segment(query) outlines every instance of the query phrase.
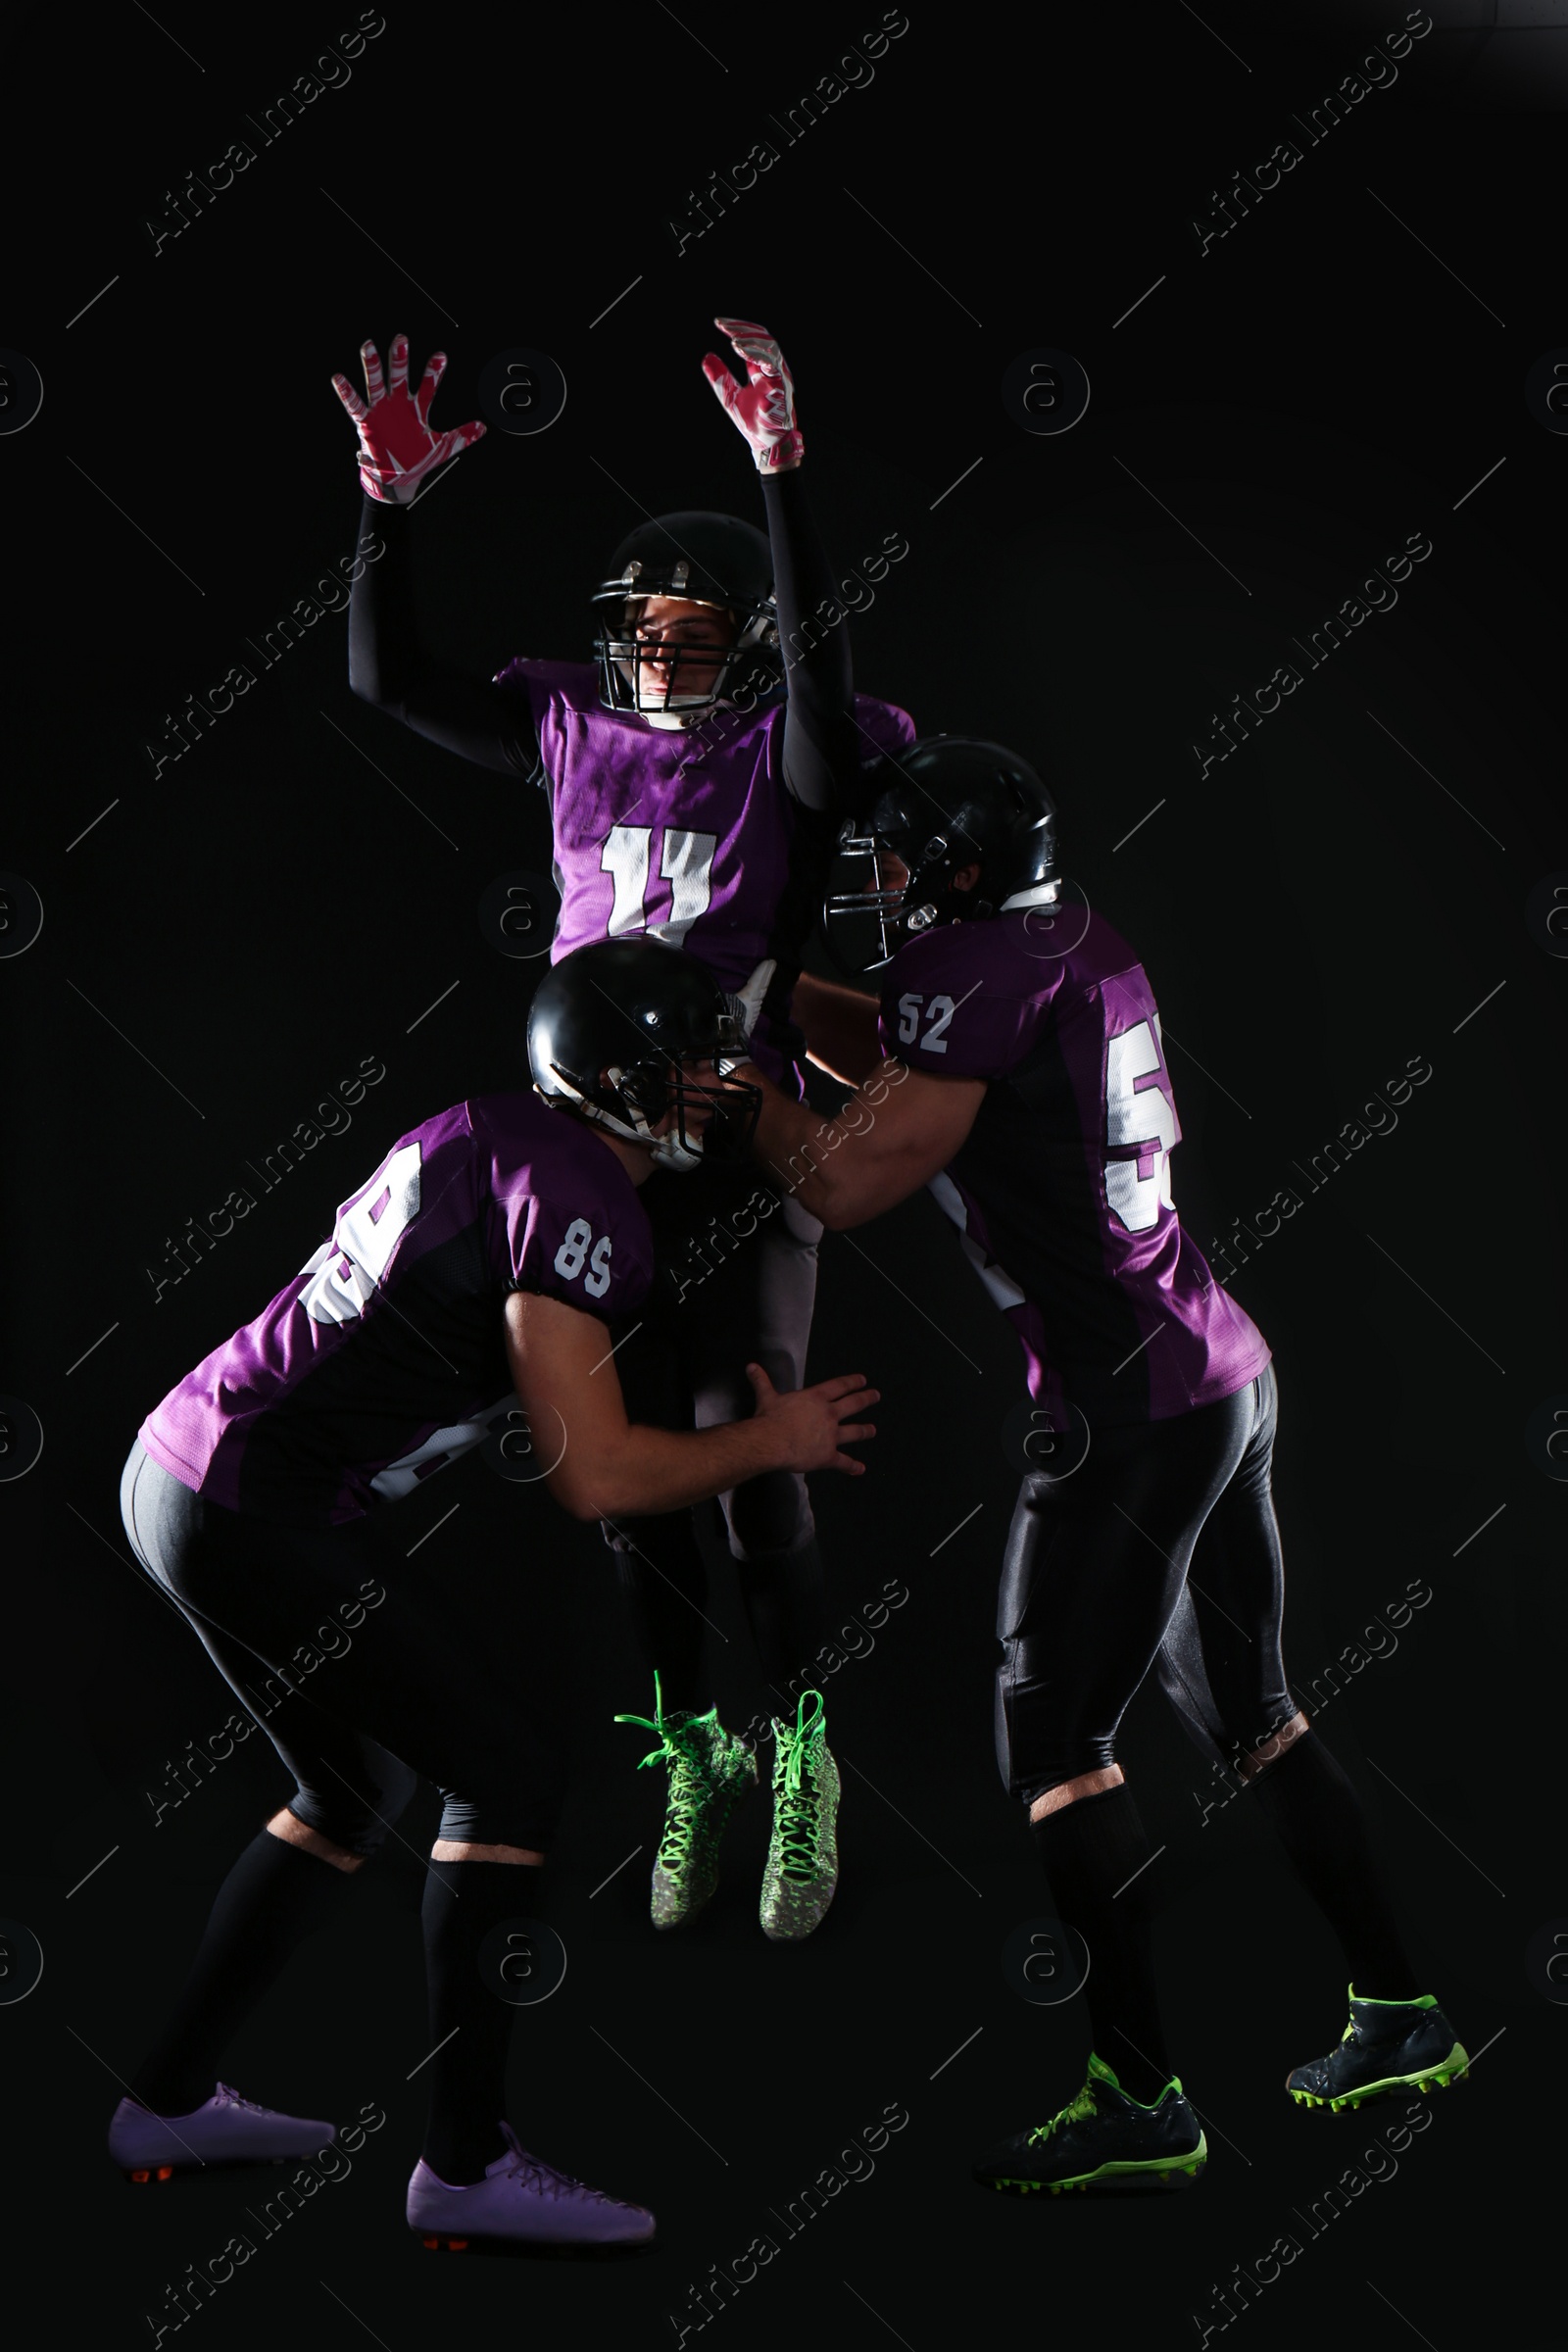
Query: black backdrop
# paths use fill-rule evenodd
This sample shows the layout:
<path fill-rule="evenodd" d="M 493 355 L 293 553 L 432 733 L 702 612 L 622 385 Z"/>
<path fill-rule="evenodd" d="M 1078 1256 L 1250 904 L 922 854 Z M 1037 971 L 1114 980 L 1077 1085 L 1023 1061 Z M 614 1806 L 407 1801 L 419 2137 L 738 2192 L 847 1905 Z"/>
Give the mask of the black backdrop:
<path fill-rule="evenodd" d="M 36 420 L 0 445 L 8 500 L 3 1390 L 41 1423 L 43 1451 L 3 1493 L 8 1797 L 0 1912 L 41 1943 L 44 1974 L 25 2001 L 0 2007 L 12 2246 L 48 2260 L 50 2304 L 98 2340 L 146 2340 L 167 2285 L 245 2230 L 258 2251 L 186 2325 L 228 2339 L 391 2346 L 514 2320 L 663 2340 L 703 2319 L 688 2290 L 766 2232 L 780 2247 L 756 2279 L 711 2290 L 708 2326 L 764 2343 L 882 2341 L 919 2352 L 964 2327 L 1200 2341 L 1232 2278 L 1232 2324 L 1287 2345 L 1331 2328 L 1448 2348 L 1481 2311 L 1533 2294 L 1564 2018 L 1531 1942 L 1567 1930 L 1553 1693 L 1561 1591 L 1561 1489 L 1541 1423 L 1568 1387 L 1561 1360 L 1561 946 L 1539 911 L 1567 867 L 1555 574 L 1567 447 L 1525 398 L 1531 364 L 1567 341 L 1550 250 L 1568 11 L 1454 4 L 1314 145 L 1292 123 L 1402 20 L 1386 5 L 1006 14 L 914 9 L 859 85 L 790 142 L 771 125 L 880 20 L 623 7 L 453 20 L 390 10 L 351 70 L 265 142 L 255 119 L 339 36 L 338 19 L 302 9 L 229 33 L 172 1 L 80 21 L 24 8 L 7 50 L 8 238 L 3 342 L 42 372 Z M 712 1914 L 675 1939 L 647 1926 L 656 1780 L 608 1718 L 644 1693 L 617 1621 L 608 1553 L 476 1457 L 410 1506 L 423 1573 L 535 1669 L 579 1764 L 551 1911 L 571 1963 L 515 2035 L 513 2112 L 557 2162 L 658 2206 L 662 2245 L 633 2268 L 433 2267 L 407 2237 L 400 2202 L 422 2113 L 419 1847 L 429 1801 L 234 2049 L 225 2070 L 252 2097 L 344 2122 L 371 2101 L 388 2117 L 339 2180 L 270 2239 L 241 2176 L 133 2198 L 100 2151 L 118 2079 L 137 2062 L 230 1856 L 284 1788 L 259 1739 L 154 1822 L 167 1766 L 216 1734 L 228 1697 L 130 1563 L 115 1478 L 145 1409 L 263 1302 L 401 1128 L 466 1093 L 514 1082 L 537 966 L 507 960 L 477 920 L 497 875 L 549 861 L 539 808 L 374 716 L 351 697 L 331 612 L 267 667 L 249 653 L 352 543 L 352 437 L 326 382 L 403 327 L 452 360 L 438 421 L 474 415 L 481 369 L 517 345 L 565 371 L 565 413 L 542 437 L 489 433 L 417 518 L 420 602 L 442 652 L 487 674 L 511 652 L 577 655 L 594 568 L 643 507 L 759 512 L 740 443 L 697 371 L 715 311 L 760 317 L 790 358 L 808 441 L 809 481 L 836 557 L 909 547 L 855 628 L 857 673 L 924 730 L 977 730 L 1017 745 L 1059 788 L 1070 866 L 1141 949 L 1167 1020 L 1185 1137 L 1176 1199 L 1205 1247 L 1293 1187 L 1300 1209 L 1249 1246 L 1236 1292 L 1271 1337 L 1284 1408 L 1277 1489 L 1291 1577 L 1287 1656 L 1357 1774 L 1424 1973 L 1452 2009 L 1475 2076 L 1396 2157 L 1383 2152 L 1396 2114 L 1300 2115 L 1280 2095 L 1289 2064 L 1327 2046 L 1344 2021 L 1337 1952 L 1244 1804 L 1208 1810 L 1211 1779 L 1151 1692 L 1134 1706 L 1123 1753 L 1158 1844 L 1170 2042 L 1208 2120 L 1212 2162 L 1179 2202 L 1097 2207 L 981 2197 L 970 2147 L 1045 2113 L 1081 2081 L 1083 2006 L 1029 2007 L 1003 1981 L 1009 1931 L 1045 1907 L 989 1747 L 994 1571 L 1014 1483 L 1002 1426 L 1023 1392 L 1010 1339 L 922 1200 L 824 1250 L 815 1364 L 863 1363 L 886 1391 L 873 1477 L 816 1482 L 845 1622 L 892 1577 L 910 1597 L 833 1678 L 844 1888 L 827 1925 L 801 1949 L 771 1949 L 754 1920 L 764 1807 L 741 1825 Z M 1089 412 L 1067 435 L 1026 434 L 1003 408 L 1003 370 L 1052 346 L 1088 369 Z M 1413 1059 L 1432 1065 L 1396 1125 L 1310 1190 L 1311 1157 Z M 1414 533 L 1433 551 L 1315 669 L 1297 649 Z M 327 1136 L 270 1192 L 245 1173 L 362 1064 L 385 1065 Z M 1236 695 L 1294 662 L 1302 679 L 1222 764 L 1195 758 Z M 1200 253 L 1216 193 L 1293 137 L 1302 159 Z M 695 190 L 771 138 L 776 164 L 678 251 Z M 731 1576 L 714 1587 L 725 1711 L 758 1702 Z M 171 1241 L 247 1186 L 257 1206 L 156 1298 Z M 256 682 L 160 768 L 169 719 L 244 662 Z M 256 159 L 185 225 L 180 187 L 242 138 Z M 793 2198 L 832 2167 L 847 2180 L 788 2236 Z M 886 2106 L 908 2123 L 868 2160 L 850 2151 Z M 1350 2205 L 1330 2226 L 1313 2202 L 1351 2165 Z"/>

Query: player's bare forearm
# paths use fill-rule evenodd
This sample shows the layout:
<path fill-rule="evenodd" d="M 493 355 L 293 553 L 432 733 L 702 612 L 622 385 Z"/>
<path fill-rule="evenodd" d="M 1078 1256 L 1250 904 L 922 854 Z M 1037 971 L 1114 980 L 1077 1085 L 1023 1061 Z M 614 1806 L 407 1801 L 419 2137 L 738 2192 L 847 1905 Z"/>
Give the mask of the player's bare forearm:
<path fill-rule="evenodd" d="M 700 1431 L 669 1432 L 641 1424 L 627 1424 L 621 1442 L 607 1454 L 596 1447 L 592 1460 L 580 1453 L 567 1469 L 571 1448 L 548 1482 L 553 1497 L 575 1517 L 587 1520 L 660 1514 L 678 1510 L 723 1493 L 753 1477 L 783 1466 L 781 1440 L 768 1424 L 753 1420 Z"/>
<path fill-rule="evenodd" d="M 755 1069 L 746 1073 L 762 1087 L 762 1108 L 752 1150 L 778 1181 L 831 1231 L 855 1227 L 903 1200 L 930 1180 L 962 1146 L 986 1093 L 983 1079 L 934 1079 L 896 1060 L 884 1060 L 869 1074 L 833 1120 L 822 1121 L 805 1105 L 791 1102 Z"/>
<path fill-rule="evenodd" d="M 752 1146 L 753 1155 L 807 1211 L 828 1225 L 833 1194 L 832 1165 L 825 1140 L 829 1125 L 807 1105 L 787 1098 L 754 1066 L 748 1065 L 743 1075 L 761 1089 L 762 1104 Z"/>
<path fill-rule="evenodd" d="M 505 1304 L 508 1353 L 514 1386 L 552 1496 L 574 1517 L 610 1519 L 673 1511 L 720 1494 L 764 1471 L 833 1469 L 859 1476 L 865 1465 L 841 1449 L 875 1434 L 873 1426 L 854 1419 L 879 1399 L 859 1374 L 842 1375 L 799 1392 L 778 1394 L 760 1365 L 747 1366 L 756 1407 L 753 1417 L 702 1431 L 668 1431 L 627 1421 L 609 1331 L 597 1318 L 547 1296 L 514 1292 Z"/>
<path fill-rule="evenodd" d="M 882 1059 L 877 1034 L 878 1001 L 869 995 L 803 972 L 797 981 L 792 1001 L 792 1015 L 806 1034 L 809 1059 L 848 1086 L 859 1087 Z"/>

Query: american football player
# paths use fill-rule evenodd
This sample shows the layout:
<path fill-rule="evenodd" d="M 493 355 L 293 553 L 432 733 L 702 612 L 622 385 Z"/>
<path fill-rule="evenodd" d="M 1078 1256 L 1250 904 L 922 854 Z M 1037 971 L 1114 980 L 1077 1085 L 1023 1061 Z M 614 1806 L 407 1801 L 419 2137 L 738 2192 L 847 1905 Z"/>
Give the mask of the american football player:
<path fill-rule="evenodd" d="M 756 1118 L 756 1091 L 728 1073 L 742 1041 L 724 995 L 701 964 L 643 938 L 588 944 L 554 967 L 535 994 L 527 1027 L 534 1090 L 460 1102 L 403 1135 L 338 1213 L 331 1235 L 253 1321 L 214 1349 L 146 1418 L 123 1470 L 122 1515 L 137 1559 L 187 1620 L 234 1693 L 233 1737 L 264 1727 L 296 1788 L 228 1872 L 177 2005 L 111 2122 L 110 2153 L 134 2181 L 162 2180 L 193 2166 L 304 2158 L 333 2139 L 331 2125 L 268 2110 L 215 2080 L 225 2047 L 328 1902 L 387 1839 L 422 1773 L 443 1795 L 422 1908 L 429 2003 L 429 2120 L 406 2213 L 428 2246 L 482 2239 L 602 2251 L 649 2242 L 653 2214 L 590 2188 L 524 2150 L 505 2117 L 507 2045 L 514 2013 L 480 1973 L 486 1936 L 526 1909 L 563 1802 L 563 1763 L 454 1569 L 452 1605 L 437 1609 L 412 1584 L 398 1503 L 520 1408 L 554 1498 L 580 1519 L 674 1512 L 760 1475 L 864 1467 L 842 1448 L 874 1433 L 859 1414 L 875 1397 L 858 1375 L 783 1394 L 752 1363 L 753 1416 L 680 1432 L 629 1420 L 617 1380 L 615 1335 L 644 1305 L 655 1260 L 642 1191 L 657 1169 L 695 1172 L 717 1125 Z"/>
<path fill-rule="evenodd" d="M 1169 1170 L 1180 1130 L 1153 992 L 1137 955 L 1060 870 L 1054 800 L 1025 760 L 994 742 L 937 736 L 890 759 L 867 822 L 844 846 L 869 862 L 868 889 L 837 894 L 828 919 L 871 929 L 881 1001 L 844 989 L 809 1032 L 813 1052 L 857 1092 L 825 1124 L 758 1076 L 764 1099 L 755 1149 L 829 1230 L 852 1228 L 928 1184 L 1022 1345 L 1036 1427 L 1004 1551 L 998 1621 L 996 1739 L 1004 1784 L 1024 1804 L 1061 1921 L 1087 1940 L 1093 2050 L 1083 2090 L 1052 2118 L 1007 2139 L 979 2160 L 976 2177 L 999 2187 L 1063 2189 L 1129 2174 L 1196 2173 L 1206 2155 L 1204 2134 L 1167 2057 L 1153 1973 L 1152 1847 L 1114 1749 L 1118 1723 L 1151 1667 L 1198 1746 L 1252 1793 L 1341 1941 L 1351 1983 L 1349 2028 L 1330 2055 L 1293 2070 L 1287 2086 L 1298 2101 L 1342 2107 L 1390 2091 L 1447 2083 L 1469 2060 L 1435 1997 L 1420 1990 L 1373 1856 L 1357 1793 L 1290 1694 L 1281 1658 L 1283 1573 L 1270 1483 L 1278 1399 L 1269 1347 L 1180 1224 Z"/>
<path fill-rule="evenodd" d="M 546 794 L 561 905 L 553 955 L 607 937 L 649 936 L 704 963 L 735 1001 L 757 1061 L 789 1093 L 800 1094 L 801 1042 L 789 1014 L 803 939 L 816 921 L 832 840 L 870 761 L 913 733 L 903 710 L 853 692 L 848 631 L 833 601 L 834 579 L 807 505 L 794 381 L 776 340 L 756 321 L 717 319 L 746 368 L 745 384 L 711 352 L 703 370 L 759 470 L 768 531 L 723 514 L 681 512 L 640 521 L 614 551 L 594 593 L 595 662 L 513 659 L 487 683 L 437 661 L 419 644 L 410 593 L 417 526 L 403 509 L 486 428 L 478 421 L 437 432 L 429 413 L 447 359 L 438 352 L 411 392 L 407 337 L 394 338 L 385 375 L 374 344 L 364 345 L 365 398 L 341 374 L 332 380 L 359 432 L 364 543 L 386 552 L 359 567 L 350 615 L 351 684 L 358 695 L 461 757 Z M 662 1258 L 672 1265 L 680 1299 L 673 1347 L 650 1324 L 619 1360 L 621 1379 L 643 1416 L 708 1426 L 750 1409 L 745 1363 L 760 1360 L 781 1390 L 803 1381 L 820 1230 L 799 1200 L 779 1194 L 762 1219 L 749 1212 L 753 1176 L 714 1164 L 690 1188 L 655 1183 L 648 1205 Z M 821 1696 L 804 1689 L 828 1633 L 823 1567 L 804 1479 L 782 1471 L 753 1478 L 720 1498 L 774 1717 L 773 1832 L 759 1910 L 772 1938 L 797 1938 L 819 1922 L 837 1886 L 837 1784 Z M 671 1929 L 699 1912 L 716 1884 L 718 1841 L 733 1801 L 757 1781 L 753 1746 L 719 1724 L 703 1662 L 707 1575 L 689 1523 L 622 1520 L 609 1530 L 646 1664 L 659 1675 L 650 1720 L 670 1782 L 650 1897 L 655 1925 Z"/>

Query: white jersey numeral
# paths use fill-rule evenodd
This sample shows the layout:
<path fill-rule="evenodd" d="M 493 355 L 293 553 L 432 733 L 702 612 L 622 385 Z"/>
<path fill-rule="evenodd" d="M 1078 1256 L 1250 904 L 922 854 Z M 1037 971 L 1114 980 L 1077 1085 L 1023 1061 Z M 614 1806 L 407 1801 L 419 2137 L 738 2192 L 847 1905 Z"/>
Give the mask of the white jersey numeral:
<path fill-rule="evenodd" d="M 573 1219 L 554 1259 L 555 1270 L 566 1281 L 576 1280 L 587 1263 L 589 1270 L 583 1285 L 585 1293 L 595 1298 L 603 1298 L 610 1286 L 611 1276 L 612 1238 L 608 1234 L 595 1243 L 590 1225 L 585 1219 Z"/>
<path fill-rule="evenodd" d="M 1164 1085 L 1162 1058 L 1153 1029 L 1148 1019 L 1108 1041 L 1106 1068 L 1106 1146 L 1155 1147 L 1148 1174 L 1140 1176 L 1138 1157 L 1105 1160 L 1104 1181 L 1108 1205 L 1128 1232 L 1146 1231 L 1156 1223 L 1161 1206 L 1173 1207 L 1168 1155 L 1177 1139 L 1174 1109 Z M 1159 1072 L 1160 1082 L 1139 1090 L 1136 1080 Z"/>
<path fill-rule="evenodd" d="M 645 899 L 650 859 L 651 828 L 617 825 L 612 828 L 602 850 L 601 868 L 613 879 L 613 903 L 607 933 L 612 939 L 643 927 Z"/>
<path fill-rule="evenodd" d="M 912 992 L 901 998 L 899 1004 L 900 1020 L 898 1033 L 901 1044 L 916 1043 L 921 1018 L 925 1017 L 929 1025 L 920 1043 L 923 1050 L 945 1054 L 949 1047 L 945 1033 L 957 1007 L 951 996 L 943 994 L 932 997 L 922 1017 L 922 995 Z"/>
<path fill-rule="evenodd" d="M 695 921 L 709 908 L 711 892 L 711 870 L 718 838 L 710 833 L 667 828 L 664 834 L 661 864 L 661 876 L 671 883 L 671 905 L 668 916 L 649 926 L 651 934 L 679 949 Z"/>
<path fill-rule="evenodd" d="M 316 1251 L 302 1272 L 316 1277 L 297 1302 L 319 1324 L 341 1324 L 357 1318 L 375 1290 L 397 1245 L 420 1207 L 420 1148 L 416 1140 L 396 1151 L 339 1216 L 332 1239 Z"/>
<path fill-rule="evenodd" d="M 677 949 L 683 946 L 689 930 L 710 904 L 712 867 L 718 836 L 667 826 L 663 831 L 660 866 L 661 877 L 672 886 L 669 914 L 649 925 L 645 914 L 651 859 L 653 827 L 618 825 L 612 828 L 602 848 L 601 869 L 612 877 L 613 898 L 607 936 L 617 937 L 646 928 L 651 935 Z"/>

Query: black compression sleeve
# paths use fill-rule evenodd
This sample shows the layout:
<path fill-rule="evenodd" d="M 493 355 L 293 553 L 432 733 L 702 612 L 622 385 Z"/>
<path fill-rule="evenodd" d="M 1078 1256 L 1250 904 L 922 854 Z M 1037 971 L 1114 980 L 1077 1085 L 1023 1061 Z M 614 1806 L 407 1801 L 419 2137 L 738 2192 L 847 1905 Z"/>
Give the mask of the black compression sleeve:
<path fill-rule="evenodd" d="M 845 811 L 859 778 L 860 737 L 855 724 L 851 653 L 846 620 L 824 628 L 817 608 L 835 592 L 832 570 L 804 491 L 800 467 L 761 480 L 772 555 L 779 632 L 788 691 L 783 756 L 785 787 L 808 809 Z M 802 646 L 801 630 L 809 619 L 811 643 Z"/>
<path fill-rule="evenodd" d="M 431 659 L 420 646 L 415 614 L 411 575 L 410 515 L 402 507 L 366 498 L 363 505 L 349 617 L 350 685 L 355 694 L 436 744 L 491 770 L 535 778 L 540 757 L 525 699 Z"/>

